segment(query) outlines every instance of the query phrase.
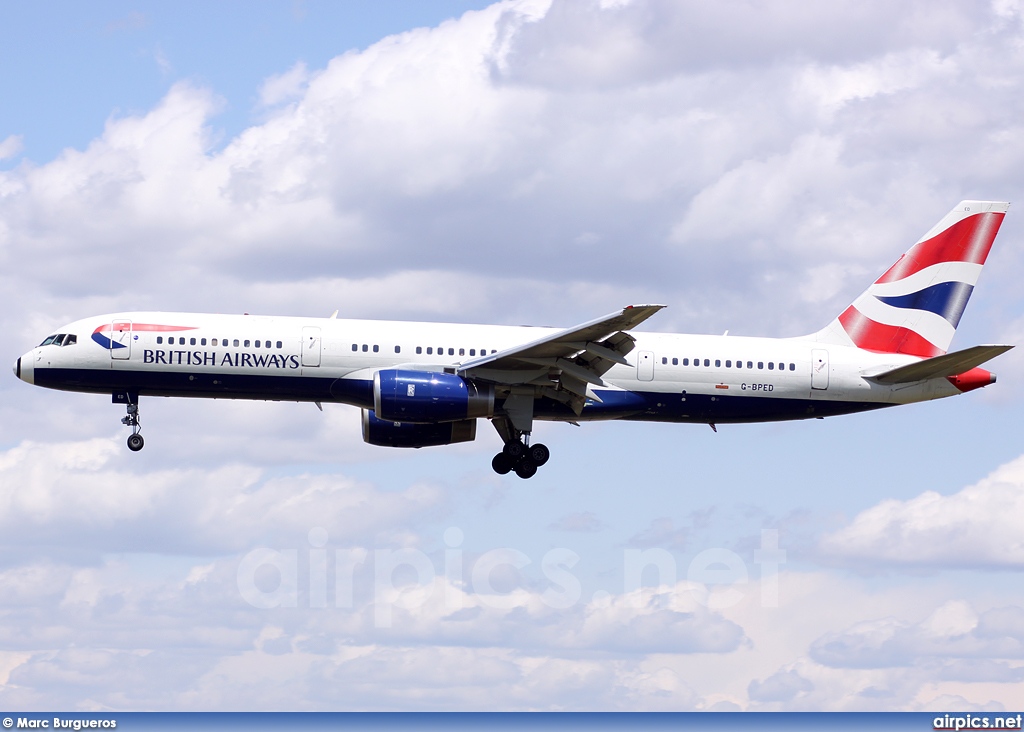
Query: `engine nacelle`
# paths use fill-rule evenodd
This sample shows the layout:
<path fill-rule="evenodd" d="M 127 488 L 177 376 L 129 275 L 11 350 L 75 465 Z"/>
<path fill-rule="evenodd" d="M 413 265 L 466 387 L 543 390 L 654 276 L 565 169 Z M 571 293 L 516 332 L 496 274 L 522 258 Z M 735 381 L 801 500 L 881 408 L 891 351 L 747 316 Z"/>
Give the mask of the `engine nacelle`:
<path fill-rule="evenodd" d="M 476 434 L 476 419 L 429 424 L 396 422 L 377 418 L 374 412 L 363 409 L 362 414 L 362 431 L 364 442 L 379 446 L 415 448 L 444 445 L 461 442 L 474 441 Z"/>
<path fill-rule="evenodd" d="M 419 371 L 383 370 L 374 375 L 374 414 L 384 421 L 423 423 L 453 422 L 476 418 L 494 416 L 494 392 L 492 387 L 480 387 L 454 374 Z"/>

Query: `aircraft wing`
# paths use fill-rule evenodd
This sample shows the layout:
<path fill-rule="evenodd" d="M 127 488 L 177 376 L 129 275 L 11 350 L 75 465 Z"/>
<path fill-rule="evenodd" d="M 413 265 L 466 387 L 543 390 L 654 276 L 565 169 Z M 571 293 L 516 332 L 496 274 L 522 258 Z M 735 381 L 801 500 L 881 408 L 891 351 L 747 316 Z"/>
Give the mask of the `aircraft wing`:
<path fill-rule="evenodd" d="M 866 377 L 879 383 L 886 384 L 906 383 L 935 378 L 940 378 L 962 374 L 1013 348 L 1013 345 L 981 345 L 931 358 Z"/>
<path fill-rule="evenodd" d="M 605 385 L 601 377 L 615 364 L 628 364 L 624 357 L 633 349 L 636 340 L 626 332 L 635 327 L 664 307 L 660 305 L 632 305 L 603 317 L 548 335 L 541 339 L 463 362 L 456 372 L 465 377 L 505 385 L 530 385 L 550 387 L 556 392 L 569 392 L 561 401 L 573 402 L 572 407 L 581 409 L 590 385 Z"/>

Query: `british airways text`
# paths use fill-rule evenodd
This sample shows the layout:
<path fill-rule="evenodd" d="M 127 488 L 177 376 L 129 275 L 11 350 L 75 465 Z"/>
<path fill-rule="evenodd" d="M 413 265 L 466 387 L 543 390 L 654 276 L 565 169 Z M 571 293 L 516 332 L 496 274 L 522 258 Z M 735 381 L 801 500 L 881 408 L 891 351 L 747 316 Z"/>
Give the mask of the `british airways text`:
<path fill-rule="evenodd" d="M 147 349 L 143 350 L 143 363 L 151 364 L 200 366 L 223 366 L 259 368 L 298 369 L 300 365 L 298 356 L 260 353 L 220 353 L 205 351 Z"/>

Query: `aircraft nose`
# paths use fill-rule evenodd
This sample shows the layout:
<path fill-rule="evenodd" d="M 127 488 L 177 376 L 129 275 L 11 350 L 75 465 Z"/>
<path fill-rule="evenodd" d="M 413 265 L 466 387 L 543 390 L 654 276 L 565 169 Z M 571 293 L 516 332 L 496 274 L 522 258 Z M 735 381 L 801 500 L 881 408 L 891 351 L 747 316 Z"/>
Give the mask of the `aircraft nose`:
<path fill-rule="evenodd" d="M 34 372 L 33 363 L 30 357 L 32 354 L 27 354 L 17 359 L 14 365 L 13 370 L 16 376 L 27 383 L 34 384 Z"/>

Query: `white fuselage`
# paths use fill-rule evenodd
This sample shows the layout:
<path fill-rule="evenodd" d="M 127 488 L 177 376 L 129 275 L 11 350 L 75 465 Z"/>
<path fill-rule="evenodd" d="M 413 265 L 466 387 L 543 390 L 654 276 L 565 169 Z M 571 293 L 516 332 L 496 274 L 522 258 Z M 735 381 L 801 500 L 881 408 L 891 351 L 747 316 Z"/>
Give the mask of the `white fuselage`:
<path fill-rule="evenodd" d="M 392 368 L 451 373 L 464 361 L 540 339 L 557 329 L 486 325 L 156 312 L 126 312 L 83 319 L 59 329 L 58 335 L 75 335 L 73 345 L 42 345 L 26 353 L 15 366 L 20 378 L 36 385 L 65 390 L 142 395 L 343 402 L 371 410 L 374 372 Z M 575 415 L 556 403 L 538 404 L 537 419 L 633 419 L 717 423 L 812 418 L 956 395 L 960 390 L 943 378 L 909 384 L 883 385 L 863 376 L 917 361 L 913 356 L 878 353 L 799 338 L 784 339 L 634 332 L 636 343 L 625 364 L 616 364 L 603 377 L 604 385 L 594 388 L 581 415 Z"/>

